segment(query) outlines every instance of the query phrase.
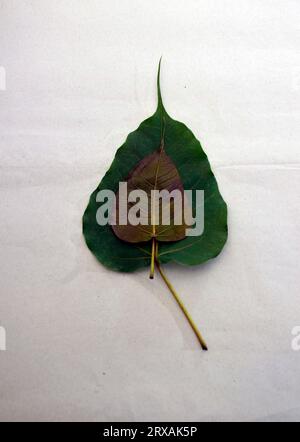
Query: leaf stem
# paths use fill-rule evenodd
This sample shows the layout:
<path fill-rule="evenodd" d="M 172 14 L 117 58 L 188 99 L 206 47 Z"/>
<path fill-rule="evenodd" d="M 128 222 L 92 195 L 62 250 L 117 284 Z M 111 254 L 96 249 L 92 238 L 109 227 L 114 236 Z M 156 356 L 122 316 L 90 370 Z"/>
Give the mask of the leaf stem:
<path fill-rule="evenodd" d="M 163 271 L 157 258 L 157 256 L 155 262 L 155 263 L 162 278 L 172 294 L 185 315 L 192 328 L 198 339 L 202 349 L 207 352 L 208 348 L 201 334 L 182 301 L 178 294 L 176 292 L 172 285 Z"/>
<path fill-rule="evenodd" d="M 152 240 L 152 247 L 151 258 L 150 273 L 149 278 L 152 279 L 154 278 L 155 260 L 156 248 L 156 244 L 155 237 L 153 237 Z"/>

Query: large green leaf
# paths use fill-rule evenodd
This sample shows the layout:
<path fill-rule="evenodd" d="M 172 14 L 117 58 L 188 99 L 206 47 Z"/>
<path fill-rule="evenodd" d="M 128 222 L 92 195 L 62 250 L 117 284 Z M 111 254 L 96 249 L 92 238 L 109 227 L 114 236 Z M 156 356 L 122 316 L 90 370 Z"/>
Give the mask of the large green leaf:
<path fill-rule="evenodd" d="M 99 261 L 108 268 L 118 271 L 130 272 L 142 267 L 150 265 L 151 255 L 151 243 L 130 243 L 123 241 L 117 237 L 110 225 L 100 226 L 96 220 L 96 215 L 99 205 L 96 201 L 96 195 L 100 190 L 109 189 L 117 193 L 119 182 L 126 180 L 132 170 L 146 157 L 157 151 L 161 142 L 162 127 L 164 124 L 164 147 L 166 155 L 172 160 L 180 176 L 184 189 L 197 190 L 204 190 L 204 233 L 200 236 L 188 236 L 177 242 L 160 242 L 158 250 L 158 259 L 160 263 L 174 262 L 186 265 L 195 265 L 200 264 L 218 255 L 222 249 L 227 239 L 227 207 L 219 191 L 217 183 L 205 153 L 200 144 L 191 131 L 182 123 L 174 120 L 167 114 L 162 101 L 159 82 L 160 74 L 160 65 L 157 79 L 158 95 L 158 104 L 157 109 L 153 116 L 141 123 L 137 130 L 129 134 L 125 142 L 118 150 L 110 168 L 97 188 L 92 194 L 83 218 L 83 231 L 87 245 Z"/>

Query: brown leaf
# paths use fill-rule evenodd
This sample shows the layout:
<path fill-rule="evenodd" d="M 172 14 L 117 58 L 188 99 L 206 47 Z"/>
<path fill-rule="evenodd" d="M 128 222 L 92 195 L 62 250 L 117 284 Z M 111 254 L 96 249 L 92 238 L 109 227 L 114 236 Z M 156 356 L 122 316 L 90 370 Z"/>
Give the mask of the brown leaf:
<path fill-rule="evenodd" d="M 118 191 L 117 197 L 115 218 L 117 224 L 112 226 L 113 230 L 117 237 L 124 241 L 132 243 L 146 242 L 154 238 L 161 242 L 177 241 L 185 238 L 185 232 L 186 226 L 183 219 L 179 225 L 178 220 L 175 224 L 174 209 L 174 198 L 170 198 L 163 195 L 160 199 L 153 202 L 151 211 L 151 191 L 159 191 L 166 190 L 169 192 L 175 191 L 180 192 L 182 204 L 181 202 L 180 212 L 184 218 L 183 204 L 184 200 L 184 189 L 178 172 L 176 167 L 169 156 L 164 152 L 163 141 L 161 146 L 158 150 L 142 159 L 132 171 L 127 178 L 127 188 L 128 194 L 136 189 L 143 190 L 147 196 L 147 203 L 141 199 L 134 202 L 126 202 Z M 126 226 L 119 224 L 120 206 L 123 202 L 123 207 L 127 208 L 126 215 L 130 215 L 130 210 L 135 211 L 140 219 L 139 225 L 133 225 L 128 222 Z M 163 211 L 170 213 L 170 224 L 166 226 L 163 220 Z"/>

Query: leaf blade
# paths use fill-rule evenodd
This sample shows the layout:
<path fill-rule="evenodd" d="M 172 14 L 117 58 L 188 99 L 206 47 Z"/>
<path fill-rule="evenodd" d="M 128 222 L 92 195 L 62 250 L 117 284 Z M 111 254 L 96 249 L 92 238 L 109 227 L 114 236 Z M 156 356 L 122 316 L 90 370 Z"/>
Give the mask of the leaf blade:
<path fill-rule="evenodd" d="M 204 190 L 205 220 L 204 233 L 199 237 L 187 237 L 176 243 L 160 243 L 159 256 L 161 263 L 174 262 L 185 265 L 197 265 L 217 256 L 223 248 L 226 242 L 228 234 L 227 221 L 227 206 L 219 191 L 217 182 L 212 171 L 207 157 L 199 142 L 191 131 L 182 123 L 171 118 L 167 113 L 163 104 L 160 88 L 160 63 L 157 80 L 158 103 L 156 111 L 151 117 L 142 122 L 136 130 L 129 134 L 123 145 L 119 148 L 111 165 L 101 182 L 91 197 L 83 218 L 83 231 L 88 247 L 100 262 L 110 269 L 119 271 L 130 272 L 149 265 L 151 254 L 151 244 L 143 244 L 142 251 L 137 247 L 117 238 L 109 226 L 102 227 L 96 224 L 96 213 L 98 206 L 95 199 L 98 190 L 109 189 L 117 192 L 119 182 L 124 181 L 136 164 L 148 155 L 153 154 L 157 149 L 162 138 L 163 121 L 165 125 L 164 146 L 166 154 L 174 164 L 179 174 L 184 188 L 194 190 Z"/>

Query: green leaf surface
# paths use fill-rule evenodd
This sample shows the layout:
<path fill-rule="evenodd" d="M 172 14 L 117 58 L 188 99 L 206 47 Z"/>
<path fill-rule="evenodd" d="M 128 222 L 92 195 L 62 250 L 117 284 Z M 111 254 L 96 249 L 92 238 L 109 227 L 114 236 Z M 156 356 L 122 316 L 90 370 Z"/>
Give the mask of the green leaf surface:
<path fill-rule="evenodd" d="M 107 267 L 116 271 L 131 272 L 143 267 L 150 265 L 151 255 L 151 243 L 130 243 L 123 241 L 116 236 L 110 225 L 100 226 L 96 220 L 96 213 L 100 204 L 96 202 L 96 195 L 100 190 L 109 189 L 117 193 L 120 182 L 126 180 L 132 170 L 146 157 L 154 153 L 159 148 L 162 137 L 162 130 L 164 125 L 164 147 L 166 155 L 172 160 L 178 172 L 184 189 L 197 190 L 204 190 L 204 231 L 201 236 L 188 236 L 176 242 L 160 242 L 158 250 L 158 259 L 160 263 L 174 262 L 185 265 L 197 265 L 217 256 L 221 251 L 227 239 L 227 207 L 219 191 L 217 183 L 206 155 L 200 144 L 191 131 L 182 123 L 171 118 L 166 111 L 162 101 L 159 82 L 160 70 L 159 66 L 157 82 L 158 90 L 158 106 L 154 115 L 142 122 L 136 130 L 129 134 L 125 142 L 117 151 L 111 166 L 92 195 L 83 217 L 83 233 L 88 247 L 100 262 Z"/>

